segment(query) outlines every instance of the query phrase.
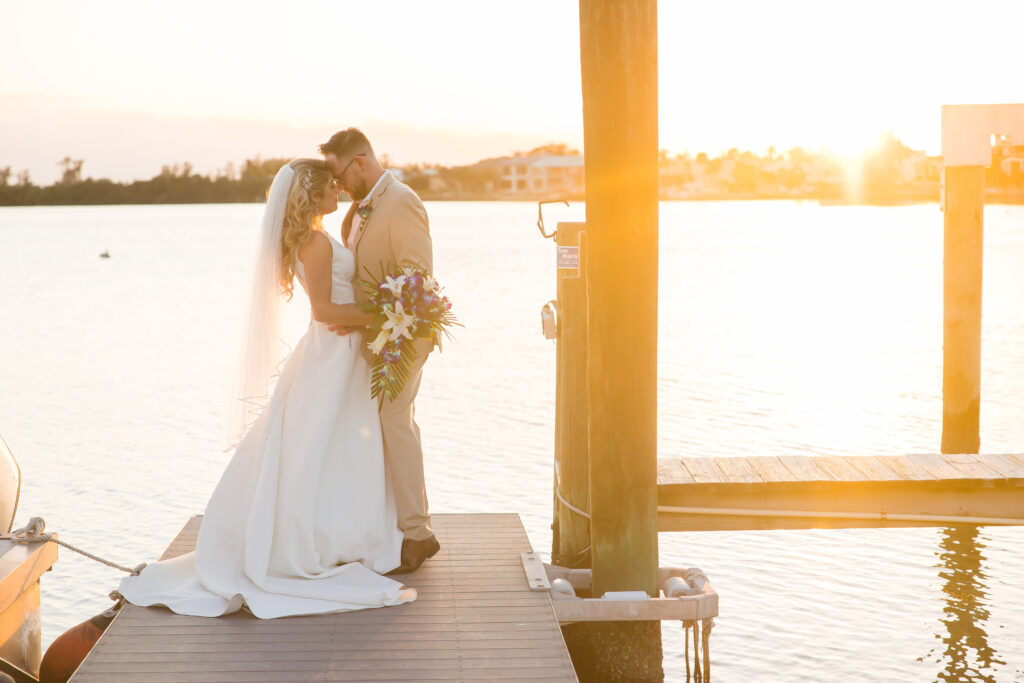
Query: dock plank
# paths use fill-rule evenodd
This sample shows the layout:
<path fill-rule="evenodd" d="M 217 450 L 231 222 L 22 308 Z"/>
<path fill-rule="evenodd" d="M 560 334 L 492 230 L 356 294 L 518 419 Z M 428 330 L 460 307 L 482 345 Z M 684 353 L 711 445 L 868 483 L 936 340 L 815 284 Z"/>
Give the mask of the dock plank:
<path fill-rule="evenodd" d="M 728 482 L 733 483 L 762 483 L 764 480 L 752 467 L 749 463 L 747 458 L 739 457 L 732 458 L 724 457 L 716 457 L 714 460 L 715 465 L 721 470 L 726 477 Z"/>
<path fill-rule="evenodd" d="M 903 479 L 920 481 L 925 480 L 935 480 L 939 479 L 920 464 L 910 459 L 909 456 L 891 456 L 883 455 L 877 457 L 887 465 L 899 473 Z"/>
<path fill-rule="evenodd" d="M 903 480 L 904 478 L 900 473 L 876 457 L 866 456 L 845 456 L 845 460 L 853 467 L 857 469 L 864 475 L 864 479 L 868 481 L 894 481 Z"/>
<path fill-rule="evenodd" d="M 659 481 L 669 481 L 680 484 L 691 484 L 697 482 L 679 459 L 669 458 L 658 459 L 658 477 Z"/>
<path fill-rule="evenodd" d="M 920 466 L 937 479 L 957 479 L 964 478 L 963 472 L 948 462 L 948 456 L 935 454 L 912 454 L 905 456 L 908 460 Z"/>
<path fill-rule="evenodd" d="M 984 461 L 975 454 L 951 454 L 944 456 L 947 462 L 961 472 L 968 478 L 979 479 L 988 479 L 997 478 L 1002 476 L 999 472 Z"/>
<path fill-rule="evenodd" d="M 991 467 L 997 470 L 1002 478 L 1024 478 L 1024 460 L 1020 456 L 1000 454 L 996 455 L 988 455 L 984 456 L 984 462 Z"/>
<path fill-rule="evenodd" d="M 695 483 L 703 484 L 714 483 L 719 483 L 727 480 L 726 476 L 718 468 L 712 458 L 684 458 L 680 461 L 692 477 Z"/>
<path fill-rule="evenodd" d="M 829 474 L 837 481 L 852 482 L 865 480 L 865 475 L 850 463 L 846 462 L 844 457 L 834 456 L 816 456 L 811 458 L 812 463 L 817 467 L 825 471 Z"/>
<path fill-rule="evenodd" d="M 75 683 L 137 681 L 207 681 L 225 683 L 236 681 L 475 680 L 525 679 L 575 682 L 576 678 L 547 592 L 530 592 L 518 554 L 533 551 L 517 515 L 434 515 L 434 528 L 443 550 L 404 581 L 419 592 L 418 600 L 401 606 L 334 614 L 261 621 L 245 612 L 214 619 L 177 615 L 163 608 L 143 608 L 126 604 L 71 679 Z M 161 559 L 178 556 L 194 549 L 200 518 L 192 518 L 165 551 Z"/>
<path fill-rule="evenodd" d="M 746 459 L 751 468 L 766 482 L 775 482 L 792 481 L 794 476 L 777 457 L 771 456 L 753 456 Z"/>
<path fill-rule="evenodd" d="M 794 480 L 799 481 L 832 481 L 836 479 L 827 472 L 817 467 L 810 456 L 779 456 L 780 461 L 794 476 Z"/>
<path fill-rule="evenodd" d="M 672 476 L 658 482 L 659 531 L 851 528 L 918 526 L 946 526 L 962 524 L 1024 525 L 1024 455 L 908 454 L 904 455 L 814 456 L 787 455 L 734 458 L 680 458 L 680 462 L 694 475 L 694 484 L 687 484 Z M 658 471 L 671 471 L 666 465 Z"/>

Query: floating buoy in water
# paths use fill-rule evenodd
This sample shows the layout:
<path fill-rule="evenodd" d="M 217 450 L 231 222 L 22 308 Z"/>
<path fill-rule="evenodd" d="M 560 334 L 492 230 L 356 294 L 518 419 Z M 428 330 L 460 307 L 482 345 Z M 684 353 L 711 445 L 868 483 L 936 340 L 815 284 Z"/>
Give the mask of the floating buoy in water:
<path fill-rule="evenodd" d="M 116 611 L 112 608 L 73 627 L 61 635 L 49 646 L 41 661 L 39 683 L 66 683 L 82 662 L 116 615 Z"/>

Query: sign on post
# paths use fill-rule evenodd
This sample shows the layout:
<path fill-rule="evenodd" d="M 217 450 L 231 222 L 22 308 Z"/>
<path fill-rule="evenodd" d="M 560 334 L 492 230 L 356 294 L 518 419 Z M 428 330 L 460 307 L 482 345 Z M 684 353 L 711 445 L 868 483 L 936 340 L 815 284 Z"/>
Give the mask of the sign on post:
<path fill-rule="evenodd" d="M 579 257 L 579 246 L 557 246 L 557 268 L 560 270 L 573 271 L 570 273 L 565 273 L 565 277 L 578 277 L 580 264 Z"/>

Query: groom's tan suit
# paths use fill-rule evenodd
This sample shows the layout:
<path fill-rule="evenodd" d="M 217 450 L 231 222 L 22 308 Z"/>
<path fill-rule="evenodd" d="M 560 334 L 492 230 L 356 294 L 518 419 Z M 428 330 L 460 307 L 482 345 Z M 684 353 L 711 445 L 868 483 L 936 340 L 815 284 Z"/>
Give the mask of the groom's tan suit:
<path fill-rule="evenodd" d="M 389 272 L 406 263 L 417 263 L 429 272 L 433 270 L 432 247 L 427 214 L 421 201 L 414 191 L 387 173 L 361 204 L 370 208 L 370 214 L 365 220 L 355 219 L 349 241 L 354 252 L 358 279 L 367 278 L 367 269 L 375 279 L 380 276 L 381 265 Z M 399 525 L 406 539 L 423 540 L 432 537 L 424 477 L 423 456 L 419 429 L 414 418 L 414 401 L 420 385 L 423 366 L 434 344 L 428 340 L 417 340 L 418 359 L 401 394 L 390 401 L 385 398 L 380 411 L 386 466 L 396 505 Z M 356 287 L 357 298 L 361 304 L 364 297 L 361 287 Z"/>

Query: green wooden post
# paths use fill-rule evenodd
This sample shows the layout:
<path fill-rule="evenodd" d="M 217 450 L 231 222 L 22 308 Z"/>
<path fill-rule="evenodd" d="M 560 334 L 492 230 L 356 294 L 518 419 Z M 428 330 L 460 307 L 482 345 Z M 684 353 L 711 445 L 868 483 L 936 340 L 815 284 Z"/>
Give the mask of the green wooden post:
<path fill-rule="evenodd" d="M 640 590 L 658 595 L 657 500 L 657 371 L 658 189 L 657 0 L 580 0 L 580 36 L 586 183 L 588 348 L 587 365 L 593 591 L 596 598 L 608 591 Z M 660 622 L 615 622 L 592 625 L 598 676 L 608 679 L 662 680 Z"/>

